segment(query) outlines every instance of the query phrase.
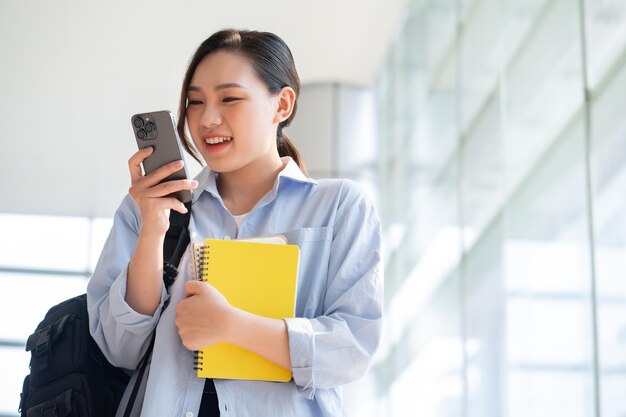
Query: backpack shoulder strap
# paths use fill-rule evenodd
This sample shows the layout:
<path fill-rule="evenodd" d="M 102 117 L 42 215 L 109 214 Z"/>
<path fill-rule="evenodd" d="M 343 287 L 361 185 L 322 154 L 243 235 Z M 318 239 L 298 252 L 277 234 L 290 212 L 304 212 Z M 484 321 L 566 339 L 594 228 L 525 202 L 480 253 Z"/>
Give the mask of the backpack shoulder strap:
<path fill-rule="evenodd" d="M 191 206 L 191 202 L 184 204 L 188 210 L 186 214 L 181 214 L 173 210 L 170 211 L 169 221 L 170 225 L 165 237 L 163 252 L 164 265 L 163 272 L 163 279 L 167 289 L 173 283 L 178 273 L 177 268 L 184 253 L 190 241 L 188 226 L 190 218 Z M 145 387 L 142 383 L 144 381 L 150 362 L 155 340 L 155 334 L 154 332 L 147 350 L 141 360 L 138 367 L 139 371 L 138 377 L 135 381 L 128 400 L 124 409 L 123 417 L 129 417 L 134 409 L 137 398 L 143 398 Z"/>
<path fill-rule="evenodd" d="M 172 284 L 178 272 L 177 268 L 184 253 L 190 241 L 188 226 L 190 218 L 191 206 L 191 202 L 185 204 L 188 211 L 185 215 L 173 210 L 170 211 L 169 221 L 170 225 L 166 233 L 163 248 L 163 257 L 164 261 L 163 274 L 164 281 L 167 288 Z"/>

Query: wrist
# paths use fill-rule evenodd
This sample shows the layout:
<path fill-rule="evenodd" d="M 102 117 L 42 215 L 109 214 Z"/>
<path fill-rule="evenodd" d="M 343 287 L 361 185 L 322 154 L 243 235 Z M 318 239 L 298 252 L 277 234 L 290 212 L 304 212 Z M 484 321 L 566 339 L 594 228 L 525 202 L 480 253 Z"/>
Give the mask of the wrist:
<path fill-rule="evenodd" d="M 138 241 L 146 244 L 159 245 L 159 247 L 162 247 L 165 237 L 166 232 L 145 227 L 142 227 L 139 232 Z"/>
<path fill-rule="evenodd" d="M 225 327 L 224 340 L 225 342 L 238 345 L 239 343 L 240 335 L 245 323 L 245 318 L 246 312 L 229 304 L 225 308 L 223 315 L 223 318 Z"/>

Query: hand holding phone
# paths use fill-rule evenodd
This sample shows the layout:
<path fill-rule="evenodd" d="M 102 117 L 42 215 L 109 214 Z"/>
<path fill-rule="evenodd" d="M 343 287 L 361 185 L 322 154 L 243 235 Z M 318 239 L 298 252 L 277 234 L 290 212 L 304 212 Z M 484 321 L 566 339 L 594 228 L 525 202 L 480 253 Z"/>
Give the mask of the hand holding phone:
<path fill-rule="evenodd" d="M 184 160 L 182 145 L 176 128 L 176 124 L 173 116 L 170 111 L 158 111 L 154 112 L 136 114 L 131 117 L 131 122 L 135 136 L 138 148 L 143 149 L 149 147 L 153 148 L 152 153 L 142 162 L 145 174 L 147 175 L 159 168 L 177 160 Z M 184 165 L 180 169 L 172 173 L 159 182 L 165 182 L 175 180 L 181 180 L 189 178 Z M 192 195 L 190 190 L 185 189 L 176 191 L 171 194 L 183 203 L 187 203 L 191 201 Z"/>

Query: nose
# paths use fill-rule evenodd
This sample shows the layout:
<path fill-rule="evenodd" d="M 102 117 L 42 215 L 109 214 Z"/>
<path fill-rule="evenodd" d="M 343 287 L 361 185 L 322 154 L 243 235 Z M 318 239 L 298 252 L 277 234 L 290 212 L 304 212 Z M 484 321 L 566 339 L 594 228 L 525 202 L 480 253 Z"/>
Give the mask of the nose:
<path fill-rule="evenodd" d="M 210 128 L 221 125 L 223 121 L 220 113 L 215 109 L 210 106 L 206 106 L 205 110 L 202 116 L 201 122 L 202 126 L 206 128 Z"/>

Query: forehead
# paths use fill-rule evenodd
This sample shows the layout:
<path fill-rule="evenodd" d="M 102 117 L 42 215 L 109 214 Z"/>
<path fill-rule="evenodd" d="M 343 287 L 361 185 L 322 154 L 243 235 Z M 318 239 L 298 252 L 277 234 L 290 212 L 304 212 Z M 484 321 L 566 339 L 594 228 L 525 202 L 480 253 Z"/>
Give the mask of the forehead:
<path fill-rule="evenodd" d="M 191 84 L 207 87 L 211 87 L 219 84 L 236 82 L 244 85 L 255 84 L 260 82 L 255 72 L 247 58 L 239 54 L 223 51 L 218 51 L 207 56 L 199 63 L 191 79 Z"/>

